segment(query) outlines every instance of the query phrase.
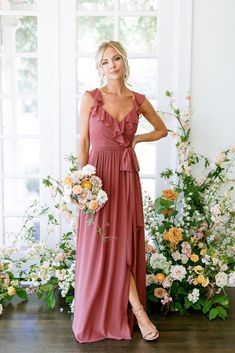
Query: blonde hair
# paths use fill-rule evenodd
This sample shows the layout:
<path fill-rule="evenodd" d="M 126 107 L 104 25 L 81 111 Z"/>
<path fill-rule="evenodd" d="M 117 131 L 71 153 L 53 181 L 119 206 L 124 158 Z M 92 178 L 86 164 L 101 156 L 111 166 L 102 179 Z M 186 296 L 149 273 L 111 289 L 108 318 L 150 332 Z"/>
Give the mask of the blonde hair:
<path fill-rule="evenodd" d="M 111 47 L 115 49 L 122 57 L 124 63 L 125 71 L 124 80 L 127 84 L 131 86 L 127 81 L 130 73 L 130 68 L 128 62 L 127 53 L 125 49 L 121 43 L 117 41 L 111 41 L 113 40 L 109 41 L 103 42 L 98 46 L 98 48 L 95 55 L 96 66 L 96 70 L 97 68 L 100 79 L 100 85 L 101 87 L 104 83 L 104 78 L 103 73 L 101 69 L 101 62 L 104 52 L 106 48 Z"/>

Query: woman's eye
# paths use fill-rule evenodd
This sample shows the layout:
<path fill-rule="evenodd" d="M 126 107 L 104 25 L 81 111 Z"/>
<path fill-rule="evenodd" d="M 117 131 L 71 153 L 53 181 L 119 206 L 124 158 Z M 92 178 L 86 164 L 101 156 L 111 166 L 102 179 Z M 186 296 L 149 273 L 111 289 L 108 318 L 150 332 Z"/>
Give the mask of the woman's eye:
<path fill-rule="evenodd" d="M 115 60 L 120 60 L 120 57 L 116 57 Z"/>
<path fill-rule="evenodd" d="M 102 65 L 108 64 L 107 63 L 107 62 L 103 62 Z"/>

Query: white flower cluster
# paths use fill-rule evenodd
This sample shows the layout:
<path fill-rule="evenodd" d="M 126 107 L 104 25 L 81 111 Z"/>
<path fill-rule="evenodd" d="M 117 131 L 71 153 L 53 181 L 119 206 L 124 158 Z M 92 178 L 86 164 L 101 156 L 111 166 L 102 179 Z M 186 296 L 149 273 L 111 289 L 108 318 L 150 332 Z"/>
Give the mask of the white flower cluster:
<path fill-rule="evenodd" d="M 189 301 L 193 302 L 191 303 L 196 303 L 199 299 L 200 293 L 199 289 L 195 288 L 194 288 L 192 292 L 188 294 L 188 297 Z"/>
<path fill-rule="evenodd" d="M 167 258 L 162 254 L 160 254 L 156 252 L 157 253 L 153 253 L 150 257 L 150 265 L 151 265 L 153 269 L 161 269 L 167 274 L 169 273 L 170 267 L 172 262 L 171 261 L 167 261 Z"/>

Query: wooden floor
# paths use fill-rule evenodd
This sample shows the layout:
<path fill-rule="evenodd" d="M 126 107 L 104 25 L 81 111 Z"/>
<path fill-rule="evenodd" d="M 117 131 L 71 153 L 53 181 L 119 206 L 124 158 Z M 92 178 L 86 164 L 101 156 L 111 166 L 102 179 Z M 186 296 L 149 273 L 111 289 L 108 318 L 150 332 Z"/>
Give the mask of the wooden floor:
<path fill-rule="evenodd" d="M 224 321 L 220 319 L 210 322 L 204 315 L 197 313 L 184 317 L 179 316 L 177 313 L 171 313 L 166 317 L 160 314 L 155 313 L 150 316 L 151 319 L 158 328 L 160 332 L 160 336 L 157 341 L 147 342 L 143 340 L 138 328 L 134 331 L 133 340 L 120 340 L 120 341 L 108 339 L 91 343 L 78 343 L 75 339 L 71 329 L 72 319 L 71 315 L 66 311 L 60 312 L 58 307 L 52 311 L 48 310 L 46 304 L 38 300 L 35 295 L 30 295 L 28 302 L 23 302 L 16 297 L 13 302 L 6 307 L 2 316 L 0 316 L 0 353 L 73 353 L 77 352 L 96 353 L 123 353 L 127 352 L 144 353 L 172 353 L 190 353 L 231 353 L 235 351 L 235 287 L 228 290 L 230 301 L 229 317 Z"/>

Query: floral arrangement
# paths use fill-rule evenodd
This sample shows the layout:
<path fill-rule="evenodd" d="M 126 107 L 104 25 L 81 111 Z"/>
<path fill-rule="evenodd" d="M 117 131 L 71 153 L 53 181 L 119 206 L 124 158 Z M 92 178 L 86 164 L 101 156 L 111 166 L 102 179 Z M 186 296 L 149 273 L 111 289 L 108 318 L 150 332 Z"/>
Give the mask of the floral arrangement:
<path fill-rule="evenodd" d="M 189 119 L 192 113 L 191 108 L 191 97 L 186 95 L 186 107 L 180 110 L 174 106 L 174 100 L 171 93 L 167 91 L 166 93 L 170 100 L 170 105 L 179 124 L 178 131 L 171 131 L 172 136 L 177 137 L 177 147 L 179 159 L 177 170 L 168 169 L 160 173 L 170 187 L 162 191 L 162 195 L 153 200 L 146 193 L 144 200 L 145 226 L 149 238 L 146 242 L 146 262 L 147 270 L 146 279 L 148 306 L 154 303 L 166 313 L 170 311 L 179 311 L 182 315 L 191 310 L 198 310 L 209 315 L 210 320 L 217 317 L 226 318 L 229 302 L 225 287 L 235 285 L 235 204 L 232 195 L 234 180 L 228 178 L 234 164 L 235 149 L 229 149 L 220 153 L 211 162 L 206 158 L 195 153 L 189 141 L 190 136 Z M 194 175 L 201 170 L 202 175 Z"/>
<path fill-rule="evenodd" d="M 89 164 L 88 164 L 79 170 L 75 171 L 71 174 L 68 174 L 64 179 L 64 183 L 65 187 L 64 194 L 70 196 L 71 200 L 77 203 L 79 208 L 83 210 L 84 213 L 91 214 L 92 216 L 102 208 L 108 199 L 107 194 L 102 188 L 102 181 L 99 177 L 95 175 L 96 171 L 95 167 Z M 94 223 L 94 217 L 93 217 L 89 221 Z"/>

